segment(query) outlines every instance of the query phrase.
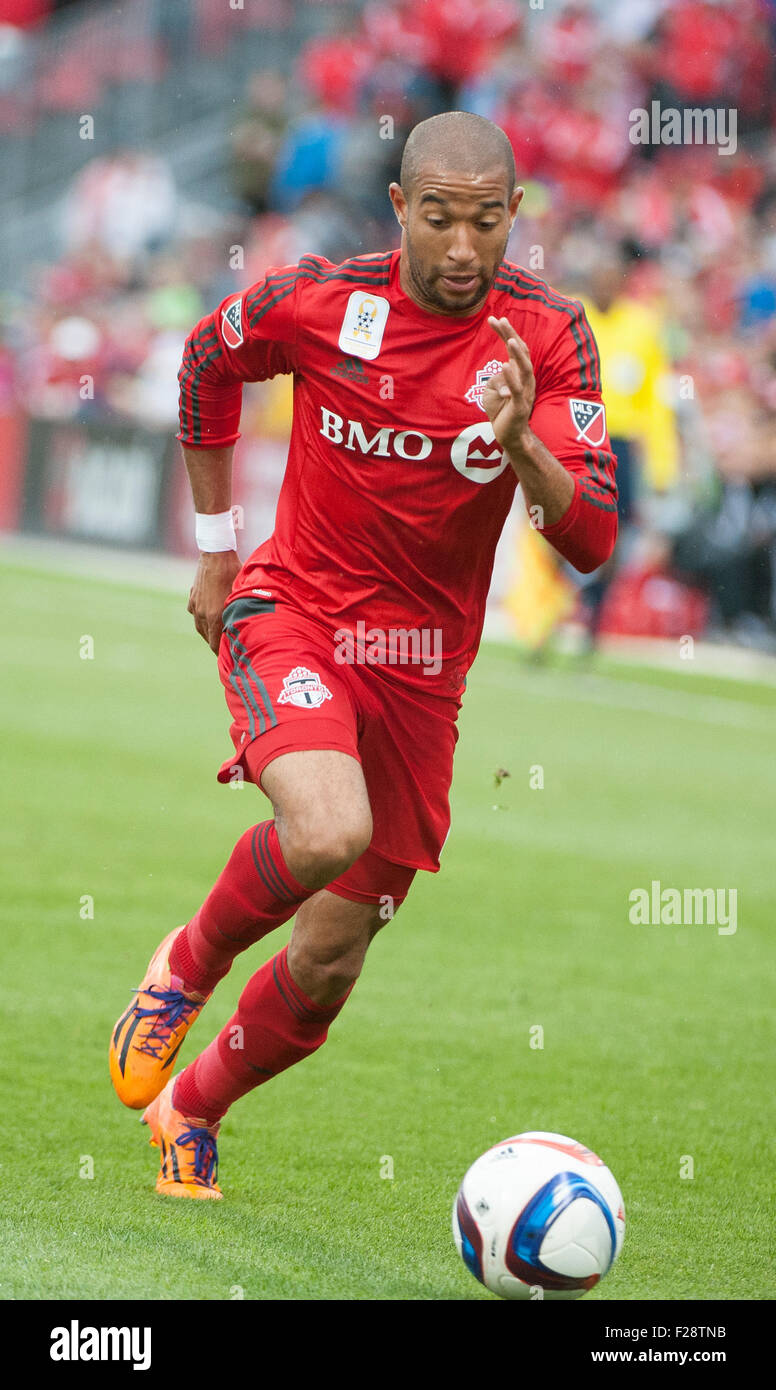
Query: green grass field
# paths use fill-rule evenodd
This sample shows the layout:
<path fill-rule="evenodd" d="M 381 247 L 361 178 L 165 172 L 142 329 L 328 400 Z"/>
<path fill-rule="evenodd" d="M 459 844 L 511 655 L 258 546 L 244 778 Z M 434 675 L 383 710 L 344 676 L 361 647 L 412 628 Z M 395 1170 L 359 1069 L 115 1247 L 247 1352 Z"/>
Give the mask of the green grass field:
<path fill-rule="evenodd" d="M 8 568 L 0 572 L 3 667 L 3 1092 L 0 1296 L 27 1299 L 332 1299 L 469 1300 L 490 1298 L 459 1261 L 450 1234 L 450 1208 L 461 1175 L 480 1151 L 507 1135 L 534 1128 L 567 1132 L 600 1152 L 621 1183 L 628 1221 L 622 1258 L 588 1300 L 772 1298 L 770 1259 L 772 1171 L 773 784 L 776 690 L 692 675 L 678 660 L 676 674 L 614 665 L 526 667 L 506 645 L 484 647 L 468 681 L 453 790 L 453 823 L 439 875 L 419 874 L 407 904 L 376 941 L 351 1001 L 317 1055 L 237 1103 L 223 1125 L 220 1145 L 222 1204 L 174 1202 L 154 1194 L 157 1159 L 135 1113 L 121 1109 L 107 1075 L 108 1034 L 160 937 L 199 906 L 242 829 L 266 817 L 268 804 L 255 790 L 219 787 L 214 770 L 232 746 L 214 659 L 192 629 L 183 597 Z M 629 892 L 657 878 L 664 886 L 738 888 L 738 930 L 723 936 L 712 926 L 634 926 L 628 921 Z M 185 1046 L 183 1061 L 192 1058 L 226 1020 L 247 977 L 288 938 L 285 927 L 239 959 Z M 529 787 L 529 768 L 543 766 L 544 789 Z M 79 916 L 84 894 L 94 897 L 94 919 Z M 94 659 L 78 656 L 84 635 L 94 638 Z M 544 1028 L 544 1049 L 528 1046 L 534 1025 Z M 694 1159 L 694 1178 L 679 1177 L 684 1156 Z M 496 789 L 495 768 L 511 772 Z"/>

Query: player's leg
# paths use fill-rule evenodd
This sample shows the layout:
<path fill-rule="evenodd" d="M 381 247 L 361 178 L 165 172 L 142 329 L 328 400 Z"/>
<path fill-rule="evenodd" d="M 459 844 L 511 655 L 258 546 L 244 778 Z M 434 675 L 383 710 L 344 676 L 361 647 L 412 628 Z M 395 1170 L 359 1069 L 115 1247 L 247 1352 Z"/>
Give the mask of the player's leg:
<path fill-rule="evenodd" d="M 244 989 L 235 1014 L 215 1041 L 177 1078 L 175 1102 L 187 1114 L 205 1118 L 209 1125 L 218 1122 L 234 1100 L 310 1053 L 325 1041 L 329 1026 L 346 1001 L 361 970 L 369 944 L 377 932 L 405 900 L 416 870 L 389 862 L 368 848 L 344 874 L 299 906 L 289 943 L 258 970 Z"/>
<path fill-rule="evenodd" d="M 238 954 L 294 915 L 298 907 L 322 886 L 344 872 L 368 845 L 373 830 L 369 802 L 359 761 L 337 750 L 307 750 L 280 755 L 264 770 L 262 784 L 273 801 L 276 817 L 250 828 L 239 839 L 220 877 L 192 920 L 168 935 L 152 957 L 145 977 L 113 1031 L 110 1050 L 110 1070 L 115 1089 L 124 1103 L 133 1108 L 144 1108 L 165 1086 L 178 1050 L 206 1000 Z"/>
<path fill-rule="evenodd" d="M 322 890 L 299 908 L 289 943 L 261 966 L 244 987 L 235 1013 L 215 1040 L 176 1079 L 175 1104 L 183 1113 L 200 1117 L 210 1126 L 215 1125 L 237 1099 L 319 1048 L 327 1038 L 328 1028 L 345 1003 L 361 971 L 369 943 L 384 922 L 376 905 L 353 902 Z"/>
<path fill-rule="evenodd" d="M 175 940 L 171 956 L 172 966 L 190 989 L 209 992 L 228 971 L 236 955 L 293 916 L 300 904 L 347 869 L 369 844 L 372 831 L 371 810 L 360 764 L 354 757 L 331 749 L 305 749 L 282 754 L 262 767 L 257 760 L 265 755 L 267 747 L 258 745 L 248 756 L 253 775 L 272 802 L 274 817 L 250 829 L 239 839 L 225 868 L 205 902 Z"/>
<path fill-rule="evenodd" d="M 243 992 L 236 1013 L 212 1045 L 169 1085 L 146 1114 L 170 1155 L 179 1151 L 174 1129 L 165 1130 L 157 1115 L 162 1106 L 170 1107 L 189 1144 L 202 1156 L 199 1179 L 189 1184 L 177 1182 L 169 1157 L 157 1183 L 158 1191 L 177 1196 L 216 1195 L 211 1171 L 218 1124 L 230 1103 L 318 1048 L 350 993 L 373 934 L 405 898 L 417 865 L 435 870 L 449 826 L 449 797 L 459 700 L 401 690 L 369 681 L 356 695 L 360 713 L 358 749 L 374 821 L 371 845 L 345 872 L 300 906 L 289 946 L 261 967 Z M 303 781 L 289 777 L 275 787 L 272 772 L 283 772 L 280 758 L 267 769 L 266 785 L 271 786 L 284 848 L 299 873 L 307 872 L 302 863 L 311 826 L 307 819 L 311 799 Z"/>
<path fill-rule="evenodd" d="M 297 987 L 321 1008 L 327 1008 L 346 998 L 361 973 L 368 947 L 376 934 L 388 921 L 383 904 L 358 902 L 325 889 L 302 905 L 297 914 L 286 951 L 287 968 Z"/>
<path fill-rule="evenodd" d="M 372 814 L 361 764 L 351 756 L 331 750 L 303 749 L 276 757 L 262 769 L 261 784 L 273 805 L 277 833 L 284 859 L 291 873 L 310 890 L 323 888 L 346 871 L 367 848 L 372 836 Z"/>
<path fill-rule="evenodd" d="M 170 1076 L 174 1058 L 204 1002 L 229 969 L 236 955 L 293 916 L 300 904 L 359 855 L 371 836 L 371 814 L 358 754 L 358 712 L 343 669 L 334 663 L 331 648 L 314 625 L 263 599 L 238 599 L 227 605 L 218 666 L 231 716 L 235 755 L 218 773 L 221 782 L 232 781 L 234 774 L 259 786 L 277 805 L 277 816 L 251 827 L 240 838 L 210 894 L 191 920 L 169 934 L 157 949 L 145 977 L 113 1031 L 110 1047 L 111 1078 L 121 1100 L 130 1107 L 143 1108 L 158 1094 Z"/>
<path fill-rule="evenodd" d="M 162 1167 L 156 1184 L 159 1193 L 179 1197 L 220 1197 L 216 1180 L 216 1139 L 221 1119 L 236 1100 L 318 1049 L 326 1039 L 330 1025 L 346 1001 L 361 970 L 369 944 L 386 919 L 385 899 L 390 898 L 392 915 L 407 893 L 415 870 L 388 864 L 368 852 L 359 858 L 354 897 L 345 897 L 347 874 L 338 881 L 337 893 L 321 890 L 299 907 L 289 945 L 265 963 L 244 988 L 235 1013 L 211 1045 L 165 1088 L 144 1114 L 155 1144 L 162 1149 Z"/>
<path fill-rule="evenodd" d="M 345 670 L 334 662 L 330 640 L 303 617 L 263 598 L 239 598 L 226 606 L 218 669 L 231 715 L 236 759 L 220 769 L 219 780 L 230 780 L 235 770 L 261 788 L 273 804 L 274 817 L 244 834 L 208 900 L 174 942 L 172 965 L 193 990 L 211 990 L 228 970 L 235 955 L 294 914 L 299 904 L 354 862 L 369 843 L 372 831 L 371 811 L 358 752 L 358 713 Z"/>

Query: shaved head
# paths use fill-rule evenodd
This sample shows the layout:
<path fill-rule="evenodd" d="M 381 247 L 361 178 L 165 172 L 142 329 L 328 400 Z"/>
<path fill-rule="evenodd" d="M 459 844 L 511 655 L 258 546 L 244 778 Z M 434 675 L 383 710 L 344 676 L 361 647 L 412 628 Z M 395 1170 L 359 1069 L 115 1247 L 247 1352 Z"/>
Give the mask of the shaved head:
<path fill-rule="evenodd" d="M 486 118 L 459 110 L 433 116 L 413 127 L 404 148 L 399 183 L 391 182 L 388 192 L 402 231 L 400 278 L 402 290 L 422 308 L 441 314 L 468 315 L 481 309 L 494 282 L 524 190 L 515 186 L 515 164 L 511 145 L 504 131 Z"/>
<path fill-rule="evenodd" d="M 433 168 L 443 171 L 476 176 L 483 171 L 502 167 L 506 178 L 508 200 L 515 189 L 516 177 L 514 157 L 510 141 L 502 129 L 484 117 L 463 111 L 452 111 L 436 115 L 416 125 L 406 141 L 401 163 L 400 184 L 406 198 L 411 198 L 421 170 Z"/>

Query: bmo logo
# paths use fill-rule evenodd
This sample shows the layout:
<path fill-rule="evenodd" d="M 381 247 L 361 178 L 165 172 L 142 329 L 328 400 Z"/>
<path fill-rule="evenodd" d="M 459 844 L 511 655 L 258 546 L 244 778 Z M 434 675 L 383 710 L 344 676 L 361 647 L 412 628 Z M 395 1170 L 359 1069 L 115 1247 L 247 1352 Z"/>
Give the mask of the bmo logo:
<path fill-rule="evenodd" d="M 350 420 L 346 421 L 334 412 L 321 406 L 322 424 L 320 433 L 334 444 L 343 444 L 346 449 L 377 457 L 397 457 L 409 460 L 421 460 L 427 458 L 432 449 L 432 440 L 426 435 L 416 430 L 404 429 L 397 431 L 392 427 L 384 427 L 376 431 L 371 438 L 367 438 L 366 430 L 361 422 Z"/>
<path fill-rule="evenodd" d="M 477 422 L 464 429 L 452 443 L 450 452 L 453 465 L 462 476 L 475 483 L 482 484 L 493 480 L 504 472 L 509 462 L 507 455 L 496 441 L 492 426 L 489 422 Z"/>
<path fill-rule="evenodd" d="M 398 458 L 410 461 L 423 461 L 431 454 L 434 442 L 429 436 L 418 430 L 385 426 L 375 430 L 358 421 L 347 420 L 325 407 L 321 407 L 322 423 L 319 433 L 330 442 L 362 455 L 378 458 Z M 496 442 L 492 426 L 489 422 L 470 424 L 450 444 L 450 459 L 456 470 L 469 481 L 479 484 L 486 483 L 498 477 L 508 467 L 508 458 Z"/>

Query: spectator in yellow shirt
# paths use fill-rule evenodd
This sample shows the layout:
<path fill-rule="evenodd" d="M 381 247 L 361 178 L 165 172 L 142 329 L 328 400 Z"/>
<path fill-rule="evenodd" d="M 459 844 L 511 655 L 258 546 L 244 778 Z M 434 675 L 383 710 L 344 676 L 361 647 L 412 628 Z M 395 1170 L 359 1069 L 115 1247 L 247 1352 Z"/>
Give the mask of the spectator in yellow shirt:
<path fill-rule="evenodd" d="M 675 483 L 679 469 L 679 440 L 676 415 L 667 395 L 670 367 L 661 342 L 661 321 L 654 310 L 626 293 L 627 263 L 618 251 L 604 253 L 589 277 L 587 294 L 582 297 L 600 352 L 603 396 L 606 405 L 609 436 L 617 461 L 619 540 L 613 556 L 585 585 L 584 595 L 588 608 L 591 645 L 595 642 L 605 595 L 616 573 L 638 517 L 638 497 L 643 488 L 663 493 Z"/>

